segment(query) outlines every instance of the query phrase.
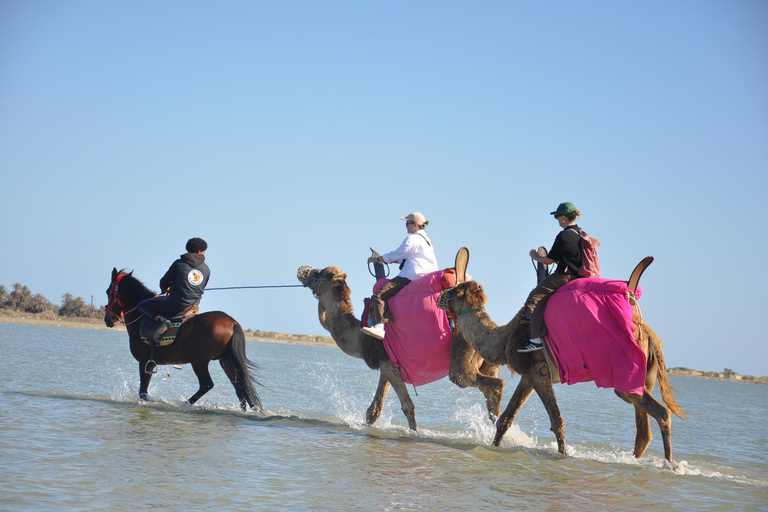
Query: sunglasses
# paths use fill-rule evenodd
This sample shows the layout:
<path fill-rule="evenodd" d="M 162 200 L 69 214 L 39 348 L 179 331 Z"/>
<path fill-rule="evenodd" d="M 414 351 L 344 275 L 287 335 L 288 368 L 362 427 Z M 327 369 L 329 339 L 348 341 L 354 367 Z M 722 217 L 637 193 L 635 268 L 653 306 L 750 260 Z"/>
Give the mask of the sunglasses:
<path fill-rule="evenodd" d="M 406 225 L 410 225 L 415 224 L 415 222 L 411 220 L 407 220 L 406 223 Z"/>

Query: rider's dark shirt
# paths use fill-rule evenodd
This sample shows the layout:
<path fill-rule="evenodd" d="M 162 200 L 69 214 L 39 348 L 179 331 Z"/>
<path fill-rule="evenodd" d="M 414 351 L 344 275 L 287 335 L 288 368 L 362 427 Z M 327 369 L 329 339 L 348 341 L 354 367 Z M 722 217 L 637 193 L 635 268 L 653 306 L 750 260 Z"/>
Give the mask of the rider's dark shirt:
<path fill-rule="evenodd" d="M 185 307 L 199 304 L 210 276 L 210 271 L 203 254 L 187 253 L 174 262 L 160 281 L 161 293 L 170 287 L 170 298 L 180 306 Z"/>
<path fill-rule="evenodd" d="M 580 238 L 578 225 L 574 225 L 566 228 L 557 235 L 551 249 L 548 254 L 549 258 L 557 262 L 556 273 L 564 274 L 569 273 L 578 274 L 578 270 L 581 265 L 582 259 L 580 247 Z M 566 263 L 566 258 L 570 264 Z"/>

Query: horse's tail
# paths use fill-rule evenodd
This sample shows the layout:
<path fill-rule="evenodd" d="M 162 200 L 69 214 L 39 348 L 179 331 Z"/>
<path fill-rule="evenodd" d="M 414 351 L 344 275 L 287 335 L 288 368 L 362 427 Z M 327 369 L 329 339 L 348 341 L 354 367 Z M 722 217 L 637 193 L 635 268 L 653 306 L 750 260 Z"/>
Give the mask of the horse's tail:
<path fill-rule="evenodd" d="M 244 332 L 240 324 L 235 321 L 233 329 L 233 333 L 229 343 L 227 349 L 220 359 L 220 363 L 234 385 L 242 406 L 244 409 L 246 401 L 252 409 L 262 410 L 262 406 L 261 401 L 256 391 L 254 384 L 259 384 L 254 377 L 258 369 L 257 365 L 246 357 L 246 341 Z M 227 366 L 231 366 L 231 370 L 228 370 Z"/>
<path fill-rule="evenodd" d="M 652 363 L 656 365 L 657 369 L 657 379 L 663 400 L 672 413 L 676 414 L 680 419 L 685 419 L 686 413 L 679 405 L 675 399 L 672 391 L 678 392 L 670 383 L 666 368 L 661 339 L 656 334 L 648 325 L 646 322 L 642 322 L 643 329 L 649 340 L 648 349 L 648 356 Z"/>

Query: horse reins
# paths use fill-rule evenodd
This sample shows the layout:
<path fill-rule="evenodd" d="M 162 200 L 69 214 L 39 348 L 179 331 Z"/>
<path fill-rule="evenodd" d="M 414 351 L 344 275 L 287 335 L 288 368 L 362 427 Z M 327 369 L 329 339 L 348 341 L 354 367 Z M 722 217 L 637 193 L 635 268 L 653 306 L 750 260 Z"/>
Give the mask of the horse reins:
<path fill-rule="evenodd" d="M 127 311 L 123 311 L 123 306 L 118 293 L 118 287 L 121 280 L 129 274 L 122 273 L 124 274 L 119 274 L 111 286 L 109 296 L 109 302 L 105 309 L 110 315 L 114 321 L 121 322 L 127 326 L 137 321 L 141 318 L 141 315 L 131 322 L 126 323 L 124 316 L 138 309 L 138 305 Z M 120 307 L 120 315 L 117 315 L 113 310 L 115 304 Z"/>

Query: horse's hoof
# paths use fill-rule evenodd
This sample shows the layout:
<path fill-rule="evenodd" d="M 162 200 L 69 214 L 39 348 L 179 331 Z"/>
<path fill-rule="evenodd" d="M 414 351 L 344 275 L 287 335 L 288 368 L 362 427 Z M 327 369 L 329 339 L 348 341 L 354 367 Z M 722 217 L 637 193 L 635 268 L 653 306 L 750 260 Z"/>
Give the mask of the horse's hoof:
<path fill-rule="evenodd" d="M 140 399 L 145 401 L 149 401 L 149 397 L 147 393 L 140 393 L 139 398 L 140 396 Z"/>

